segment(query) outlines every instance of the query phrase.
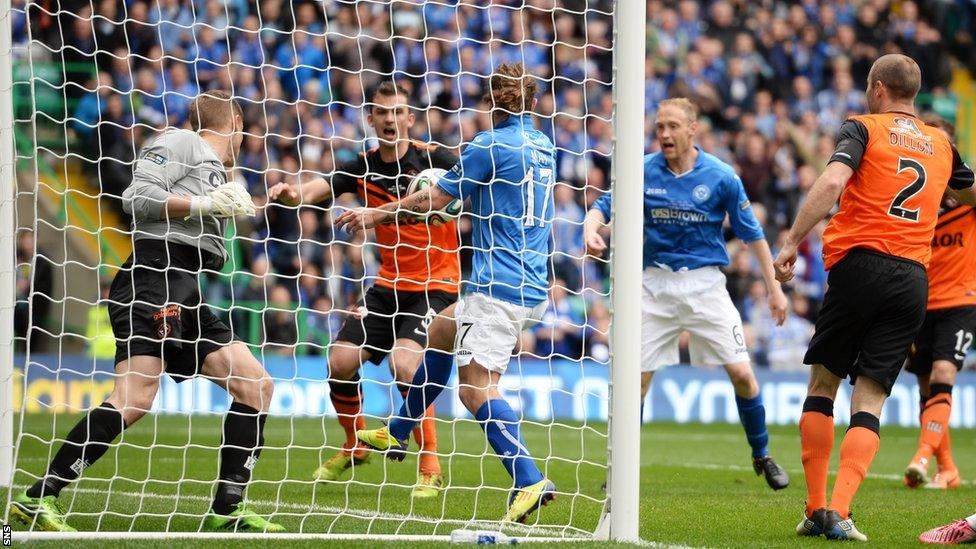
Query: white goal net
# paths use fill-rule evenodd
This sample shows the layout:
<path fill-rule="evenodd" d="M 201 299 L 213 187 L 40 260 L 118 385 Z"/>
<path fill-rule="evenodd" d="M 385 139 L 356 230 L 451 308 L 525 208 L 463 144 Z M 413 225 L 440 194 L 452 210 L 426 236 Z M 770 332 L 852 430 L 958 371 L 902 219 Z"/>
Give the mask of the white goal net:
<path fill-rule="evenodd" d="M 243 183 L 257 207 L 257 215 L 232 217 L 221 227 L 227 261 L 190 274 L 202 301 L 247 347 L 274 380 L 261 451 L 244 496 L 248 508 L 295 534 L 443 536 L 458 528 L 499 530 L 519 537 L 592 538 L 608 508 L 608 454 L 622 464 L 633 457 L 609 443 L 611 352 L 611 261 L 585 257 L 581 227 L 589 204 L 610 190 L 615 133 L 615 4 L 609 0 L 374 0 L 346 1 L 217 0 L 15 1 L 2 16 L 10 22 L 12 89 L 3 90 L 14 117 L 15 208 L 16 230 L 16 293 L 12 401 L 14 464 L 6 504 L 43 478 L 76 424 L 110 395 L 117 381 L 116 348 L 139 338 L 115 341 L 112 283 L 134 249 L 131 217 L 121 198 L 133 179 L 142 147 L 167 127 L 189 128 L 191 103 L 201 92 L 226 90 L 242 106 L 244 141 L 226 180 Z M 482 423 L 458 398 L 457 371 L 409 441 L 407 458 L 400 464 L 350 442 L 356 429 L 379 429 L 397 414 L 421 356 L 430 319 L 496 244 L 471 235 L 474 224 L 490 223 L 467 210 L 448 224 L 391 225 L 354 236 L 332 224 L 340 213 L 365 204 L 373 208 L 405 196 L 413 175 L 429 167 L 449 169 L 476 133 L 492 129 L 491 107 L 484 98 L 492 72 L 506 63 L 522 63 L 538 84 L 534 124 L 556 146 L 549 218 L 528 219 L 552 227 L 546 259 L 549 282 L 541 323 L 522 329 L 498 389 L 521 423 L 521 442 L 542 474 L 555 484 L 555 501 L 518 524 L 503 521 L 515 483 L 487 440 Z M 57 499 L 68 524 L 86 534 L 208 532 L 207 519 L 221 474 L 222 444 L 233 397 L 216 383 L 198 377 L 177 383 L 168 361 L 148 414 L 125 428 L 96 462 L 82 460 Z M 303 189 L 323 177 L 335 195 L 318 200 L 269 200 L 269 190 L 282 183 Z M 169 334 L 163 306 L 161 341 Z"/>

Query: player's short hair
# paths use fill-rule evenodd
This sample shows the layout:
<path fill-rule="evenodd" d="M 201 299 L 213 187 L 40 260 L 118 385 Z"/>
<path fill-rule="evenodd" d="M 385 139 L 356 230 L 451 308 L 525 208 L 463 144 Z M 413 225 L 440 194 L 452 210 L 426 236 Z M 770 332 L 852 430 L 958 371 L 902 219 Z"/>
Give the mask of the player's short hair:
<path fill-rule="evenodd" d="M 526 72 L 523 64 L 519 63 L 500 64 L 491 75 L 483 100 L 491 105 L 492 109 L 502 110 L 508 113 L 517 114 L 532 110 L 532 102 L 538 90 L 538 85 L 534 77 Z"/>
<path fill-rule="evenodd" d="M 921 72 L 917 63 L 909 57 L 901 54 L 887 54 L 876 60 L 869 71 L 869 84 L 876 82 L 881 82 L 889 92 L 893 99 L 908 100 L 914 100 L 921 87 Z"/>
<path fill-rule="evenodd" d="M 410 94 L 402 84 L 387 80 L 380 83 L 379 85 L 375 87 L 371 96 L 374 103 L 377 96 L 394 97 L 401 94 L 404 98 L 408 98 Z"/>
<path fill-rule="evenodd" d="M 699 113 L 698 108 L 692 101 L 684 97 L 677 97 L 660 101 L 658 105 L 658 109 L 669 106 L 677 108 L 685 112 L 690 122 L 696 121 Z"/>
<path fill-rule="evenodd" d="M 203 129 L 216 130 L 225 129 L 228 125 L 233 126 L 233 118 L 236 114 L 243 118 L 243 112 L 239 103 L 228 93 L 222 90 L 211 90 L 197 96 L 191 103 L 189 109 L 189 122 L 193 131 L 199 131 Z"/>

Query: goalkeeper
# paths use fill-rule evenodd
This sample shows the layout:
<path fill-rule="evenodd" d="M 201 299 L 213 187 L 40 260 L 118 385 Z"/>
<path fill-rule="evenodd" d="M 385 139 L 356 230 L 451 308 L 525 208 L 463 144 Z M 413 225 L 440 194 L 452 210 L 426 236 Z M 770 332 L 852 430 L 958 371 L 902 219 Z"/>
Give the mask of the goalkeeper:
<path fill-rule="evenodd" d="M 382 429 L 358 431 L 358 440 L 398 461 L 403 459 L 410 430 L 448 381 L 453 361 L 448 353 L 456 353 L 459 369 L 459 398 L 483 428 L 489 442 L 514 482 L 505 521 L 524 522 L 528 515 L 554 498 L 557 487 L 540 472 L 521 437 L 519 417 L 499 392 L 498 383 L 507 368 L 521 330 L 540 319 L 546 307 L 549 285 L 550 243 L 554 213 L 552 191 L 556 150 L 549 138 L 534 127 L 531 112 L 536 105 L 536 83 L 520 64 L 501 64 L 491 77 L 484 101 L 492 106 L 493 129 L 478 133 L 462 153 L 460 161 L 434 186 L 377 209 L 362 208 L 345 212 L 335 222 L 351 232 L 395 223 L 445 206 L 455 199 L 471 200 L 473 254 L 471 275 L 465 282 L 465 293 L 458 302 L 435 317 L 429 329 L 430 351 L 426 352 L 424 367 L 419 369 L 398 416 Z"/>
<path fill-rule="evenodd" d="M 458 231 L 455 221 L 438 226 L 404 221 L 376 228 L 375 237 L 380 250 L 381 265 L 377 281 L 366 291 L 359 309 L 364 313 L 346 320 L 329 350 L 328 361 L 331 399 L 346 437 L 343 447 L 312 473 L 318 481 L 336 481 L 354 465 L 367 462 L 370 454 L 361 446 L 356 450 L 356 430 L 364 428 L 359 370 L 364 362 L 381 363 L 389 354 L 389 365 L 404 396 L 420 364 L 427 341 L 427 329 L 435 315 L 456 301 L 460 276 Z M 408 136 L 415 119 L 407 104 L 407 90 L 387 80 L 374 90 L 366 121 L 375 131 L 379 146 L 342 165 L 327 180 L 319 178 L 299 185 L 279 184 L 269 189 L 269 198 L 291 206 L 320 203 L 345 193 L 354 193 L 370 208 L 392 203 L 405 194 L 413 176 L 430 167 L 448 169 L 457 163 L 457 157 L 443 148 L 411 141 Z M 421 450 L 417 480 L 411 494 L 415 498 L 437 497 L 443 481 L 438 457 L 433 406 L 413 434 Z"/>
<path fill-rule="evenodd" d="M 47 531 L 75 531 L 67 524 L 57 499 L 61 490 L 97 461 L 120 434 L 150 411 L 163 371 L 178 383 L 202 375 L 228 391 L 233 400 L 223 425 L 218 484 L 212 506 L 203 526 L 209 529 L 279 532 L 285 529 L 255 514 L 246 507 L 242 497 L 263 445 L 263 430 L 273 391 L 272 380 L 242 342 L 236 341 L 230 329 L 202 302 L 197 279 L 202 269 L 220 270 L 227 257 L 222 237 L 227 218 L 255 213 L 253 202 L 241 184 L 226 182 L 225 168 L 232 168 L 242 140 L 243 116 L 240 107 L 226 92 L 214 91 L 198 96 L 190 106 L 189 117 L 192 130 L 169 128 L 145 146 L 136 161 L 133 181 L 123 194 L 124 209 L 133 216 L 133 253 L 118 272 L 111 286 L 109 311 L 117 346 L 115 387 L 109 398 L 74 426 L 48 466 L 46 474 L 12 500 L 10 514 L 25 523 Z"/>

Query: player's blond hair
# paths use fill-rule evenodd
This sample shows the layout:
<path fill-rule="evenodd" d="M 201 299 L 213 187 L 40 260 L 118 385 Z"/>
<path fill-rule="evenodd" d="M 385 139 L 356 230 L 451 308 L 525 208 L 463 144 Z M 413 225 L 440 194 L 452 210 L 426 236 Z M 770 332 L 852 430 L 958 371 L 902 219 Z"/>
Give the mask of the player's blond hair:
<path fill-rule="evenodd" d="M 526 72 L 524 65 L 520 63 L 500 64 L 490 77 L 487 90 L 483 100 L 491 105 L 492 110 L 500 110 L 513 115 L 532 110 L 532 103 L 538 89 L 538 85 L 534 77 Z"/>
<path fill-rule="evenodd" d="M 189 109 L 189 120 L 192 131 L 198 131 L 202 129 L 215 130 L 224 130 L 228 128 L 233 128 L 233 117 L 237 115 L 243 117 L 243 112 L 239 103 L 228 93 L 222 90 L 211 90 L 197 96 L 191 103 Z"/>
<path fill-rule="evenodd" d="M 688 118 L 689 122 L 693 122 L 697 120 L 699 112 L 697 107 L 690 99 L 683 97 L 677 97 L 660 101 L 658 105 L 658 110 L 669 106 L 677 108 L 685 112 Z"/>

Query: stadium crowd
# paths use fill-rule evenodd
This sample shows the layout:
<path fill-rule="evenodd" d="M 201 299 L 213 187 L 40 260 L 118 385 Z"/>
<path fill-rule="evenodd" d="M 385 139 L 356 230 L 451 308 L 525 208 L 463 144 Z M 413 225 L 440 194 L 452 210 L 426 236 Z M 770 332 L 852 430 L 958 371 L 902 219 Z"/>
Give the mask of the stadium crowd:
<path fill-rule="evenodd" d="M 362 110 L 371 88 L 390 75 L 409 89 L 417 117 L 412 138 L 454 148 L 490 124 L 481 101 L 485 77 L 499 62 L 522 61 L 542 82 L 539 123 L 558 148 L 552 296 L 545 322 L 523 336 L 521 351 L 539 356 L 607 358 L 608 282 L 606 262 L 583 258 L 582 225 L 586 207 L 609 187 L 609 161 L 612 144 L 612 6 L 608 0 L 565 0 L 551 11 L 552 0 L 407 2 L 304 2 L 224 0 L 103 0 L 97 3 L 62 1 L 59 16 L 36 7 L 14 19 L 15 42 L 26 42 L 25 18 L 35 18 L 32 55 L 70 64 L 95 64 L 92 72 L 66 70 L 73 142 L 101 191 L 118 197 L 131 179 L 131 163 L 141 142 L 157 127 L 185 124 L 189 100 L 204 89 L 229 89 L 244 103 L 247 134 L 236 173 L 263 207 L 256 219 L 237 223 L 238 273 L 208 276 L 206 301 L 269 304 L 256 337 L 289 354 L 300 341 L 319 354 L 378 267 L 374 248 L 331 229 L 329 205 L 292 209 L 266 202 L 265 193 L 273 184 L 324 175 L 376 142 L 365 133 Z M 646 151 L 656 150 L 652 129 L 655 104 L 670 96 L 690 96 L 701 109 L 699 146 L 736 167 L 775 253 L 787 225 L 833 149 L 835 131 L 848 114 L 865 111 L 863 90 L 870 62 L 883 53 L 903 52 L 920 62 L 928 109 L 952 120 L 956 101 L 947 88 L 950 79 L 949 54 L 970 51 L 955 45 L 972 31 L 954 15 L 973 8 L 964 2 L 864 0 L 712 0 L 648 1 Z M 740 242 L 730 242 L 729 290 L 743 316 L 757 362 L 777 368 L 798 368 L 824 291 L 825 274 L 816 235 L 805 244 L 789 320 L 776 328 L 764 306 L 765 292 L 757 267 Z M 235 330 L 249 326 L 246 309 L 235 311 Z"/>

